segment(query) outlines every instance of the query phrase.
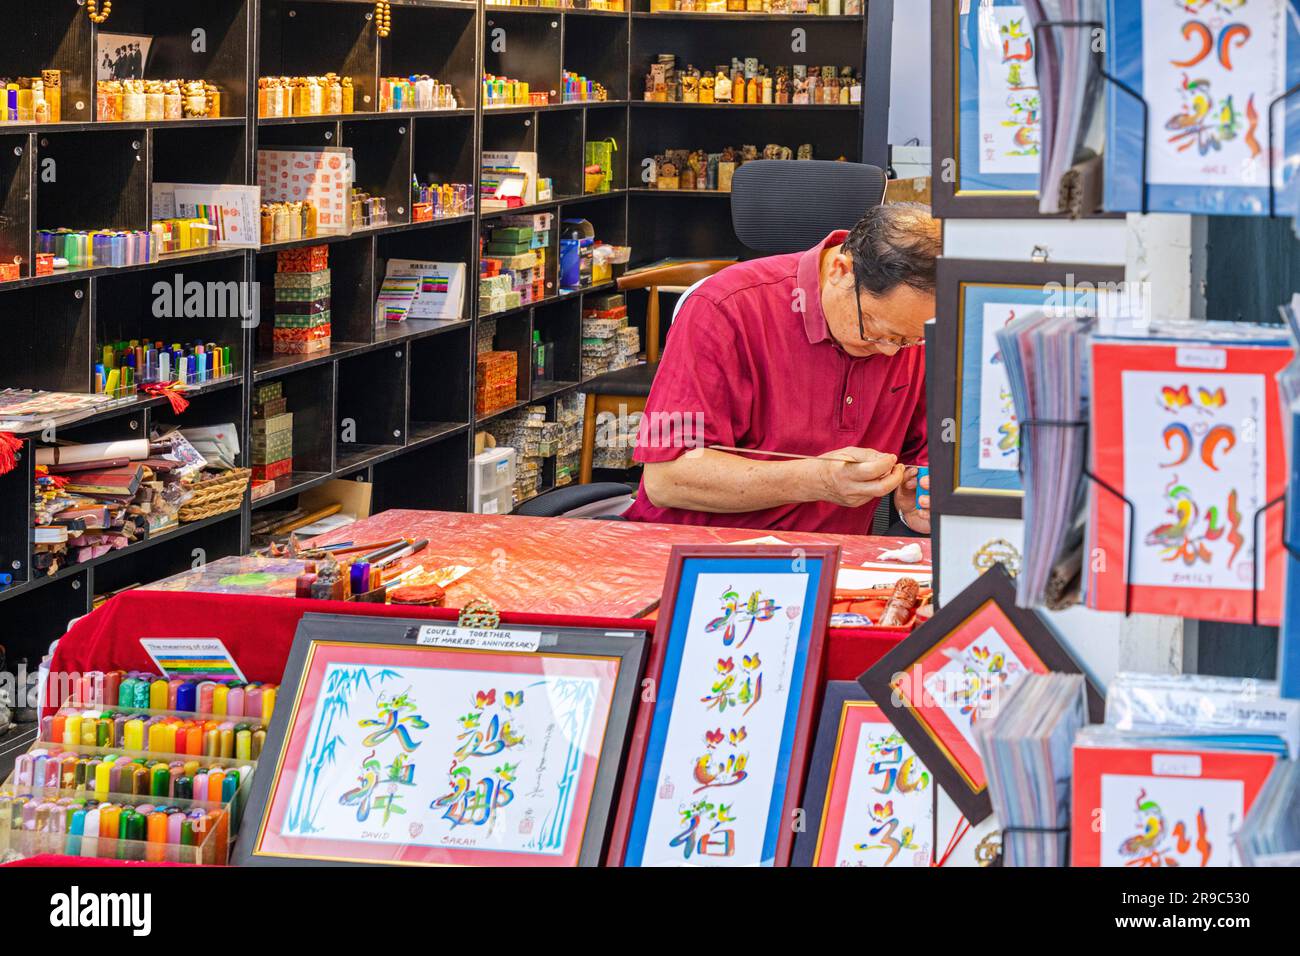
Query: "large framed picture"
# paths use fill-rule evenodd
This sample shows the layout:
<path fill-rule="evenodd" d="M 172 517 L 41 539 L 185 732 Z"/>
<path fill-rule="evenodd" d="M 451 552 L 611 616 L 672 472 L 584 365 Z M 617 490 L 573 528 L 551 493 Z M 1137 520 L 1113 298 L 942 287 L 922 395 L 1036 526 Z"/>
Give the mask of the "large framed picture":
<path fill-rule="evenodd" d="M 1015 586 L 1001 564 L 994 565 L 859 678 L 859 683 L 897 729 L 967 819 L 977 825 L 992 813 L 987 780 L 974 736 L 975 723 L 995 717 L 1004 695 L 1028 673 L 1082 672 L 1079 666 L 1036 612 L 1015 606 Z M 1090 719 L 1099 723 L 1103 716 L 1103 699 L 1089 680 L 1088 697 Z"/>
<path fill-rule="evenodd" d="M 597 865 L 602 856 L 620 763 L 634 706 L 647 642 L 645 632 L 555 627 L 512 627 L 498 639 L 484 640 L 479 632 L 408 620 L 308 614 L 300 622 L 281 687 L 286 700 L 275 710 L 235 859 L 241 865 L 367 864 L 525 866 Z"/>
<path fill-rule="evenodd" d="M 997 262 L 940 258 L 937 273 L 937 316 L 930 361 L 928 412 L 932 509 L 936 514 L 1020 518 L 1023 495 L 1020 472 L 1021 429 L 996 333 L 1010 322 L 1037 313 L 1068 308 L 1083 314 L 1096 312 L 1101 294 L 1124 281 L 1124 268 L 1079 264 Z"/>
<path fill-rule="evenodd" d="M 828 681 L 804 801 L 805 825 L 796 835 L 793 862 L 795 866 L 904 868 L 931 866 L 935 856 L 935 802 L 937 789 L 928 770 L 878 705 L 869 699 L 856 681 Z"/>
<path fill-rule="evenodd" d="M 1300 81 L 1300 9 L 1294 0 L 1186 0 L 1108 0 L 1107 63 L 1109 72 L 1146 100 L 1147 113 L 1144 131 L 1142 102 L 1112 83 L 1108 88 L 1105 164 L 1105 206 L 1108 210 L 1143 211 L 1144 191 L 1149 213 L 1269 215 L 1269 169 L 1273 170 L 1277 211 L 1293 216 L 1295 198 L 1285 180 L 1295 177 L 1293 153 L 1300 140 L 1300 98 L 1274 102 Z"/>
<path fill-rule="evenodd" d="M 813 728 L 825 637 L 840 553 L 838 547 L 722 546 L 677 546 L 672 550 L 648 676 L 652 700 L 643 699 L 633 736 L 609 856 L 610 865 L 772 866 L 788 865 Z"/>
<path fill-rule="evenodd" d="M 1042 112 L 1036 72 L 1037 46 L 1022 0 L 932 0 L 933 72 L 933 206 L 938 218 L 1030 218 L 1039 216 L 1038 195 Z"/>

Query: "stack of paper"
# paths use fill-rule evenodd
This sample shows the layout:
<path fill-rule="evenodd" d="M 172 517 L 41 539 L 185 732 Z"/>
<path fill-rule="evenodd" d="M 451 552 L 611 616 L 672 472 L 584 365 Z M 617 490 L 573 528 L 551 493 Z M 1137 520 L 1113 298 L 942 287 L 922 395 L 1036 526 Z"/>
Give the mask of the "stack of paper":
<path fill-rule="evenodd" d="M 1066 309 L 1066 314 L 1029 313 L 997 331 L 997 341 L 1005 362 L 1022 436 L 1021 460 L 1024 495 L 1023 509 L 1025 542 L 1030 542 L 1017 583 L 1017 603 L 1025 608 L 1045 604 L 1056 609 L 1072 603 L 1080 571 L 1080 517 L 1083 499 L 1081 489 L 1087 444 L 1088 395 L 1085 389 L 1087 353 L 1085 339 L 1095 322 Z"/>
<path fill-rule="evenodd" d="M 974 731 L 988 778 L 993 812 L 1002 825 L 1003 865 L 1008 866 L 1066 866 L 1068 855 L 1066 838 L 1069 820 L 1072 743 L 1087 720 L 1084 676 L 1078 674 L 1027 674 L 1011 691 L 994 720 L 977 722 Z"/>
<path fill-rule="evenodd" d="M 1237 836 L 1237 847 L 1245 866 L 1300 867 L 1300 763 L 1294 761 L 1278 762 L 1266 781 Z"/>
<path fill-rule="evenodd" d="M 1242 747 L 1278 752 L 1300 758 L 1300 701 L 1279 698 L 1277 682 L 1195 675 L 1156 675 L 1121 672 L 1108 685 L 1105 720 L 1107 726 L 1126 734 L 1193 740 L 1231 748 Z"/>
<path fill-rule="evenodd" d="M 1048 216 L 1069 211 L 1073 216 L 1086 215 L 1098 209 L 1102 201 L 1100 156 L 1105 130 L 1101 106 L 1104 89 L 1096 29 L 1088 24 L 1100 23 L 1104 14 L 1104 0 L 1027 0 L 1025 8 L 1038 45 L 1036 64 L 1042 114 L 1042 140 L 1040 180 L 1040 211 Z M 1075 25 L 1037 28 L 1046 23 L 1070 23 Z"/>

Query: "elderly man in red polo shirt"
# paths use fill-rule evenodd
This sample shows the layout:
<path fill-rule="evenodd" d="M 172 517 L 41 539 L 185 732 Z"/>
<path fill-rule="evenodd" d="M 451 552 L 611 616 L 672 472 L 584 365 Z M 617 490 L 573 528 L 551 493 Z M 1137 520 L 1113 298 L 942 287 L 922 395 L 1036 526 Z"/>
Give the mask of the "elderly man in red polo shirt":
<path fill-rule="evenodd" d="M 934 315 L 935 261 L 941 249 L 940 227 L 923 205 L 899 204 L 872 208 L 851 232 L 837 231 L 809 252 L 753 260 L 727 267 L 691 292 L 673 323 L 645 412 L 634 457 L 645 465 L 640 492 L 626 518 L 642 521 L 839 533 L 869 533 L 875 502 L 891 493 L 902 520 L 916 534 L 930 533 L 928 477 L 917 478 L 916 466 L 927 463 L 924 325 Z M 813 456 L 805 461 L 716 450 L 712 446 Z"/>

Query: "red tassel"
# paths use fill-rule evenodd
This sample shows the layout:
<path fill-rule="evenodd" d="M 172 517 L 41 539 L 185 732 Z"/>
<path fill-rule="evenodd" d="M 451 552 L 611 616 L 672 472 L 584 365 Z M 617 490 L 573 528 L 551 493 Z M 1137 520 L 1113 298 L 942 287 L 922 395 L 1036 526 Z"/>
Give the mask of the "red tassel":
<path fill-rule="evenodd" d="M 144 386 L 143 390 L 148 394 L 155 397 L 160 396 L 166 397 L 170 403 L 174 414 L 182 414 L 190 405 L 189 400 L 183 397 L 175 388 L 173 383 L 153 383 Z"/>
<path fill-rule="evenodd" d="M 23 445 L 22 441 L 9 432 L 0 432 L 0 475 L 7 474 L 15 469 L 18 458 L 18 454 L 21 450 Z"/>

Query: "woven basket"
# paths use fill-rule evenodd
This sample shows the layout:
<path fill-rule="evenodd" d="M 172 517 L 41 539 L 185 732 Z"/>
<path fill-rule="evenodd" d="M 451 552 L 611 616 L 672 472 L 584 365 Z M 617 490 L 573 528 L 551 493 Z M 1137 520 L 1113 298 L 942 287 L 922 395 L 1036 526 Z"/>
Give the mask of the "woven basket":
<path fill-rule="evenodd" d="M 180 509 L 178 517 L 180 522 L 189 523 L 236 510 L 240 508 L 251 477 L 251 469 L 238 468 L 199 482 L 191 486 L 192 496 Z"/>

